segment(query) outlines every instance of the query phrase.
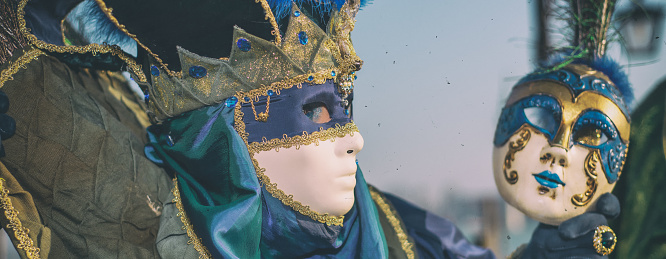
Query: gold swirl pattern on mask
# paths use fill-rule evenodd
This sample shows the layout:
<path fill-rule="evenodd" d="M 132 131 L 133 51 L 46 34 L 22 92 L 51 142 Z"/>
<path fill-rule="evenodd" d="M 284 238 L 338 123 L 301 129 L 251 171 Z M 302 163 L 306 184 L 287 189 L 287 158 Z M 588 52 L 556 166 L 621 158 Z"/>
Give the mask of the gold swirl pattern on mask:
<path fill-rule="evenodd" d="M 600 160 L 599 150 L 597 149 L 588 154 L 585 160 L 584 165 L 584 169 L 588 178 L 586 181 L 587 190 L 581 194 L 577 194 L 573 195 L 571 199 L 572 203 L 576 206 L 584 206 L 589 203 L 596 192 L 598 185 L 597 179 L 598 175 L 597 168 L 597 164 Z M 603 170 L 603 168 L 600 169 Z"/>
<path fill-rule="evenodd" d="M 13 79 L 13 75 L 17 73 L 21 68 L 26 69 L 26 65 L 32 61 L 37 60 L 39 56 L 46 54 L 38 49 L 28 48 L 23 49 L 23 54 L 19 58 L 14 61 L 9 61 L 9 66 L 0 73 L 0 88 L 5 85 L 3 84 L 8 81 Z"/>
<path fill-rule="evenodd" d="M 531 136 L 531 132 L 528 127 L 524 125 L 518 130 L 518 134 L 519 138 L 509 143 L 509 149 L 505 157 L 503 165 L 503 170 L 506 181 L 511 184 L 515 184 L 518 180 L 518 173 L 514 170 L 510 171 L 507 175 L 507 170 L 512 167 L 511 163 L 515 160 L 515 154 L 519 151 L 523 150 L 527 144 Z"/>
<path fill-rule="evenodd" d="M 396 217 L 396 213 L 392 210 L 390 205 L 385 201 L 383 195 L 378 192 L 374 187 L 368 186 L 372 199 L 376 202 L 378 206 L 384 213 L 386 215 L 389 222 L 395 231 L 401 244 L 401 247 L 406 254 L 408 259 L 415 259 L 414 245 L 410 242 L 405 230 L 402 228 L 401 221 Z"/>
<path fill-rule="evenodd" d="M 183 227 L 186 231 L 187 234 L 190 239 L 187 243 L 193 245 L 195 249 L 199 254 L 199 259 L 205 259 L 212 258 L 211 255 L 207 249 L 202 243 L 202 239 L 197 236 L 189 219 L 186 214 L 181 200 L 178 186 L 178 182 L 177 178 L 173 178 L 173 182 L 174 186 L 172 192 L 174 196 L 172 202 L 174 202 L 178 210 L 177 216 L 179 217 L 184 226 Z"/>
<path fill-rule="evenodd" d="M 61 46 L 50 44 L 40 40 L 34 35 L 30 33 L 30 29 L 26 27 L 26 22 L 24 18 L 25 14 L 24 8 L 29 0 L 21 0 L 18 5 L 17 11 L 18 15 L 19 29 L 25 38 L 27 38 L 31 45 L 37 48 L 50 52 L 75 54 L 73 53 L 85 54 L 89 53 L 93 55 L 103 54 L 107 53 L 116 56 L 125 62 L 132 73 L 136 75 L 138 82 L 143 83 L 147 82 L 145 74 L 141 71 L 141 66 L 137 64 L 133 58 L 121 50 L 120 47 L 113 45 L 101 45 L 93 43 L 83 46 Z"/>
<path fill-rule="evenodd" d="M 9 190 L 4 186 L 5 179 L 0 178 L 0 205 L 4 211 L 4 214 L 9 222 L 8 226 L 3 226 L 3 228 L 11 229 L 19 243 L 16 248 L 21 249 L 25 251 L 26 255 L 29 259 L 35 259 L 40 258 L 40 249 L 34 246 L 34 241 L 28 236 L 29 229 L 23 226 L 18 216 L 19 212 L 13 207 L 12 202 L 10 197 L 9 199 Z"/>

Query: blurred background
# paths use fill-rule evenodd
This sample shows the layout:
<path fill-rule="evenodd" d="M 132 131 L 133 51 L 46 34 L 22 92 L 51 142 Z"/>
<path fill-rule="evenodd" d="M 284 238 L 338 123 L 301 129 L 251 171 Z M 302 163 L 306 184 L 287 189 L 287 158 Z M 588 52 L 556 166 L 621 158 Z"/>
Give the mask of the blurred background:
<path fill-rule="evenodd" d="M 512 86 L 523 76 L 533 70 L 538 59 L 540 6 L 548 6 L 548 0 L 516 1 L 483 1 L 479 0 L 457 1 L 428 0 L 410 1 L 376 0 L 359 13 L 352 37 L 357 53 L 365 62 L 355 84 L 354 118 L 365 140 L 365 146 L 358 159 L 367 181 L 382 190 L 395 194 L 455 223 L 471 241 L 493 249 L 500 259 L 528 241 L 536 223 L 504 203 L 496 189 L 492 174 L 492 142 L 499 113 Z M 622 34 L 624 44 L 619 40 L 611 44 L 608 55 L 625 66 L 636 95 L 633 107 L 640 102 L 653 86 L 666 79 L 666 41 L 663 23 L 664 0 L 626 1 L 618 2 L 614 19 L 629 22 Z M 544 37 L 552 43 L 562 43 L 556 30 Z M 636 9 L 635 2 L 643 6 L 634 17 L 629 11 Z M 621 27 L 619 21 L 612 26 Z M 658 31 L 653 35 L 651 27 Z"/>
<path fill-rule="evenodd" d="M 539 28 L 551 0 L 505 1 L 473 0 L 460 1 L 430 0 L 409 1 L 376 0 L 359 13 L 352 37 L 357 52 L 365 62 L 356 82 L 354 115 L 365 141 L 365 146 L 358 159 L 368 182 L 384 191 L 392 193 L 454 222 L 472 242 L 493 249 L 499 258 L 505 257 L 521 244 L 528 242 L 536 223 L 505 204 L 497 192 L 493 181 L 491 160 L 492 142 L 499 112 L 512 86 L 524 75 L 534 69 L 535 62 L 544 56 L 538 47 L 544 42 L 561 43 L 557 32 L 538 36 Z M 666 41 L 663 23 L 663 12 L 666 4 L 658 0 L 621 0 L 617 6 L 615 19 L 628 23 L 622 28 L 623 39 L 610 45 L 609 55 L 626 67 L 636 97 L 634 108 L 656 84 L 666 79 Z M 0 258 L 18 258 L 7 237 L 0 234 Z M 620 29 L 620 22 L 613 24 Z"/>

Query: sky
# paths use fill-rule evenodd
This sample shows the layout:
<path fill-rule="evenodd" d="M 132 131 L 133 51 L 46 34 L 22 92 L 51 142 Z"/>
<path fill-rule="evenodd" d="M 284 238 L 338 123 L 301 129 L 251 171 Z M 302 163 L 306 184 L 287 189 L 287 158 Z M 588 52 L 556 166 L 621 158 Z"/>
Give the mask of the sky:
<path fill-rule="evenodd" d="M 357 158 L 367 180 L 382 190 L 396 194 L 427 209 L 443 215 L 441 205 L 452 196 L 474 199 L 485 197 L 499 197 L 492 176 L 492 142 L 499 112 L 512 87 L 520 78 L 533 69 L 532 60 L 535 30 L 532 1 L 430 0 L 409 1 L 375 0 L 358 14 L 352 38 L 358 55 L 365 61 L 355 83 L 354 118 L 365 140 L 365 146 Z M 666 79 L 666 41 L 661 36 L 658 57 L 646 60 L 629 58 L 618 44 L 612 45 L 608 54 L 626 67 L 638 104 L 655 84 Z M 625 0 L 617 5 L 618 10 L 628 7 Z M 660 3 L 656 0 L 645 3 Z"/>

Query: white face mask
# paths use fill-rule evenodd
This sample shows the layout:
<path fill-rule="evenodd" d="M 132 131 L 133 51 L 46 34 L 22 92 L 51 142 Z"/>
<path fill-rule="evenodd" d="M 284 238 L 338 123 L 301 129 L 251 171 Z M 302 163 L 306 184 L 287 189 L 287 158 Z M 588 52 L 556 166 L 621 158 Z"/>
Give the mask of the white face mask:
<path fill-rule="evenodd" d="M 493 153 L 494 178 L 499 192 L 508 203 L 535 220 L 552 225 L 558 225 L 564 221 L 592 209 L 598 197 L 612 190 L 621 173 L 627 150 L 630 123 L 623 105 L 618 105 L 617 96 L 612 90 L 616 89 L 601 73 L 579 65 L 571 65 L 560 71 L 537 75 L 541 79 L 523 82 L 514 87 L 500 118 L 496 132 Z M 572 80 L 557 81 L 563 78 Z"/>
<path fill-rule="evenodd" d="M 352 135 L 348 135 L 343 137 L 302 146 L 298 149 L 294 147 L 276 150 L 261 151 L 253 155 L 258 162 L 260 167 L 265 169 L 264 174 L 270 178 L 271 183 L 277 184 L 278 188 L 288 195 L 293 195 L 293 199 L 307 206 L 314 211 L 323 214 L 328 214 L 332 216 L 341 216 L 347 213 L 353 206 L 355 200 L 354 195 L 354 190 L 356 183 L 356 155 L 363 147 L 364 142 L 360 133 L 356 132 Z"/>

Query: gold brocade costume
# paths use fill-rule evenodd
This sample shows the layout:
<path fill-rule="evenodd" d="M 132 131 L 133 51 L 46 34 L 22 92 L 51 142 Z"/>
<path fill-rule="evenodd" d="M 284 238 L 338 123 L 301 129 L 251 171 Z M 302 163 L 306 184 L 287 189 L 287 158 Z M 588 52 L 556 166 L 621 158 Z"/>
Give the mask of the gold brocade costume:
<path fill-rule="evenodd" d="M 27 258 L 117 258 L 130 257 L 157 258 L 154 245 L 162 204 L 171 189 L 171 183 L 166 174 L 143 155 L 146 117 L 136 98 L 126 87 L 124 78 L 117 73 L 83 69 L 75 71 L 51 56 L 43 55 L 21 67 L 2 87 L 12 101 L 8 114 L 17 121 L 16 135 L 12 139 L 3 141 L 7 155 L 0 160 L 4 165 L 1 172 L 4 215 L 0 220 L 21 256 Z M 2 72 L 16 62 L 12 61 L 2 65 Z M 18 59 L 22 51 L 14 56 Z"/>

